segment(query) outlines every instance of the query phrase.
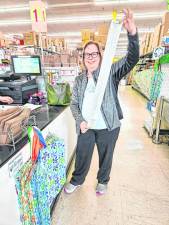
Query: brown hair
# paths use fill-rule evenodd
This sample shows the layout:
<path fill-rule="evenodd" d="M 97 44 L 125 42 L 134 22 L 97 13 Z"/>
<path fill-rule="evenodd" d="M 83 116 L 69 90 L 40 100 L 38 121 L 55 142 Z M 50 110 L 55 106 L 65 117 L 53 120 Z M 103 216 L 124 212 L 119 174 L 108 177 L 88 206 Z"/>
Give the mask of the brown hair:
<path fill-rule="evenodd" d="M 83 64 L 85 68 L 86 69 L 87 69 L 85 65 L 84 58 L 85 49 L 90 45 L 95 45 L 97 47 L 100 58 L 100 60 L 99 67 L 101 65 L 102 57 L 99 44 L 97 42 L 93 41 L 90 41 L 86 43 L 83 48 Z"/>

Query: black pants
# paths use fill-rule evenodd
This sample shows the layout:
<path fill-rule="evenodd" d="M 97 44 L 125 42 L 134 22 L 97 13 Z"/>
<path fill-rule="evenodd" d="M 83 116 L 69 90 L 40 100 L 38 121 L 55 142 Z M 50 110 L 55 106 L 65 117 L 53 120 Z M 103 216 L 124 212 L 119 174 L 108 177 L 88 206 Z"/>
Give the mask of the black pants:
<path fill-rule="evenodd" d="M 116 142 L 119 134 L 120 128 L 117 128 L 109 132 L 107 129 L 99 130 L 94 130 L 90 129 L 85 133 L 78 136 L 77 146 L 76 150 L 75 169 L 72 175 L 72 178 L 70 182 L 75 185 L 81 185 L 84 181 L 87 174 L 89 170 L 93 153 L 95 143 L 96 143 L 98 151 L 99 159 L 99 170 L 97 176 L 98 182 L 104 184 L 108 183 L 112 165 L 113 154 Z"/>

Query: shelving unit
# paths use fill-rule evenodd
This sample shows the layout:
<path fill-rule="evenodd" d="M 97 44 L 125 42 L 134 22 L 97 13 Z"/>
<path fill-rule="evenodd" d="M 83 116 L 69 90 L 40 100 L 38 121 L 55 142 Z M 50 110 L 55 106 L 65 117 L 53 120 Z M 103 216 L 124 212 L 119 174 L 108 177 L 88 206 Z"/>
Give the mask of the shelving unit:
<path fill-rule="evenodd" d="M 162 56 L 159 60 L 155 61 L 149 57 L 153 54 L 146 54 L 145 57 L 142 56 L 136 68 L 136 72 L 134 76 L 133 75 L 133 80 L 132 87 L 136 90 L 148 100 L 147 107 L 149 111 L 149 117 L 145 120 L 144 124 L 144 128 L 148 131 L 149 136 L 153 138 L 153 143 L 159 143 L 159 136 L 169 135 L 169 119 L 164 119 L 165 117 L 169 118 L 168 111 L 163 108 L 164 103 L 168 102 L 169 96 L 169 54 Z M 169 111 L 169 106 L 168 109 Z"/>
<path fill-rule="evenodd" d="M 165 115 L 165 111 L 166 112 L 168 112 L 169 108 L 169 98 L 162 97 L 160 98 L 159 111 L 158 118 L 156 126 L 156 128 L 153 138 L 153 142 L 156 144 L 158 144 L 162 142 L 160 139 L 160 135 L 164 135 L 169 136 L 169 130 L 165 129 L 161 130 L 161 126 L 162 120 L 164 120 L 168 122 L 168 126 L 169 124 L 169 115 L 166 113 Z M 164 110 L 165 104 L 166 104 L 167 111 Z M 168 143 L 169 145 L 169 141 L 168 139 Z M 169 126 L 168 127 L 169 129 Z"/>

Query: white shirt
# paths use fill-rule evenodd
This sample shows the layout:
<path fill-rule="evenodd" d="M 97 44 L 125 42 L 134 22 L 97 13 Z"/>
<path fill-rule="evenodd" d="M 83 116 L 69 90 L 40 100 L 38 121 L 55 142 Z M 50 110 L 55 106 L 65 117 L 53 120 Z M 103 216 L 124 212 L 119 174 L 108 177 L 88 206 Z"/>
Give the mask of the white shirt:
<path fill-rule="evenodd" d="M 88 115 L 90 114 L 88 113 L 92 111 L 90 110 L 94 99 L 94 94 L 96 86 L 95 85 L 93 78 L 91 77 L 92 78 L 88 78 L 88 81 L 86 89 L 84 95 L 83 103 L 82 108 L 82 115 L 84 119 L 88 122 L 88 120 L 91 116 L 92 115 Z M 100 109 L 99 112 L 97 114 L 96 118 L 96 122 L 94 126 L 95 127 L 89 127 L 92 129 L 106 129 L 107 127 L 105 123 L 102 115 L 101 110 Z"/>

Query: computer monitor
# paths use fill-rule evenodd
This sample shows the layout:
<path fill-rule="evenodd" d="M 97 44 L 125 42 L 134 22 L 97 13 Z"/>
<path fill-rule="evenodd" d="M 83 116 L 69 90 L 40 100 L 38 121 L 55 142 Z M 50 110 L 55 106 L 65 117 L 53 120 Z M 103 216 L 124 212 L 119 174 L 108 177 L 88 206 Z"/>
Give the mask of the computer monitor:
<path fill-rule="evenodd" d="M 12 68 L 13 70 L 14 76 L 26 76 L 30 78 L 32 76 L 40 76 L 42 75 L 41 62 L 40 57 L 39 55 L 23 56 L 18 55 L 14 55 L 12 56 L 11 57 Z"/>

